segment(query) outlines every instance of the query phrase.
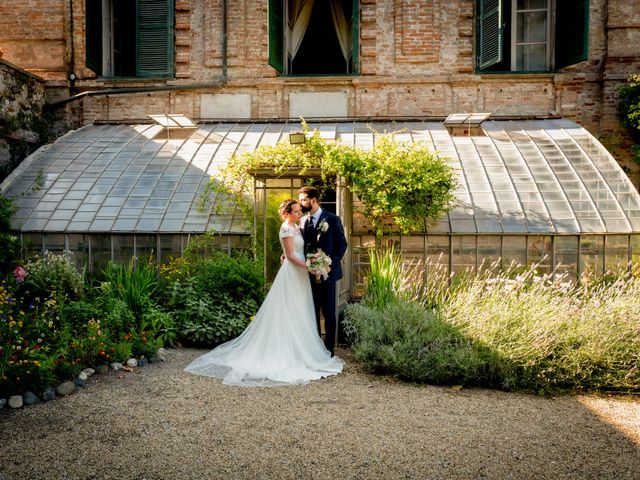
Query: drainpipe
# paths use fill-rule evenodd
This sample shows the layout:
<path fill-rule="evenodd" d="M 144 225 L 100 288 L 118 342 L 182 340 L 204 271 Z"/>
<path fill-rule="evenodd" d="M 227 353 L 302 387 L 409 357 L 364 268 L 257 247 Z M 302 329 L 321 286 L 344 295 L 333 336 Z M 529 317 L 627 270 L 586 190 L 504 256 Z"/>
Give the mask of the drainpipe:
<path fill-rule="evenodd" d="M 67 78 L 69 82 L 69 92 L 71 96 L 75 91 L 75 82 L 76 78 L 75 71 L 75 61 L 74 38 L 74 23 L 73 0 L 69 0 L 68 24 L 69 26 L 69 39 L 70 43 L 69 52 L 70 57 L 67 66 Z"/>
<path fill-rule="evenodd" d="M 212 88 L 221 88 L 227 83 L 228 55 L 228 49 L 227 34 L 228 24 L 227 19 L 228 5 L 227 0 L 222 0 L 222 34 L 221 38 L 222 60 L 222 73 L 221 77 L 210 82 L 197 83 L 193 84 L 152 86 L 146 87 L 133 87 L 115 88 L 85 91 L 62 100 L 45 104 L 43 108 L 46 111 L 50 111 L 55 110 L 65 105 L 79 100 L 85 97 L 109 95 L 121 95 L 143 93 L 152 93 L 166 91 L 181 91 Z M 75 89 L 75 79 L 73 53 L 73 0 L 69 0 L 70 8 L 71 52 L 71 60 L 69 64 L 70 93 Z"/>
<path fill-rule="evenodd" d="M 222 58 L 222 76 L 225 81 L 227 80 L 227 50 L 228 46 L 227 37 L 228 30 L 227 17 L 227 0 L 222 0 L 222 36 L 221 40 Z"/>

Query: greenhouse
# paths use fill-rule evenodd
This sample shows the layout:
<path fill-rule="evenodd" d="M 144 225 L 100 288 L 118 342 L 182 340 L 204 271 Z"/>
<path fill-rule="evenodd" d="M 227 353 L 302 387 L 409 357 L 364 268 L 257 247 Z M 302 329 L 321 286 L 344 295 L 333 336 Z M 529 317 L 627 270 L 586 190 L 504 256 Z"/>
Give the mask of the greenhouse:
<path fill-rule="evenodd" d="M 503 265 L 536 263 L 543 272 L 563 272 L 572 280 L 638 261 L 640 254 L 640 196 L 618 163 L 588 131 L 567 119 L 523 120 L 487 120 L 453 116 L 446 122 L 326 122 L 309 124 L 310 130 L 318 130 L 324 139 L 370 148 L 381 132 L 393 132 L 398 141 L 422 141 L 449 161 L 458 175 L 457 205 L 426 232 L 395 238 L 408 262 L 423 266 L 425 276 L 435 267 L 451 273 L 481 269 L 496 261 Z M 310 179 L 295 175 L 277 177 L 268 171 L 255 174 L 254 219 L 246 219 L 240 207 L 221 194 L 204 204 L 202 198 L 210 178 L 216 179 L 232 155 L 290 139 L 289 134 L 301 131 L 299 122 L 193 124 L 186 122 L 173 126 L 161 121 L 153 124 L 125 125 L 121 124 L 91 125 L 72 131 L 28 157 L 0 186 L 1 193 L 13 199 L 18 209 L 12 220 L 21 237 L 24 253 L 75 251 L 77 261 L 95 270 L 110 260 L 127 261 L 132 257 L 152 256 L 160 263 L 181 254 L 190 238 L 213 230 L 215 246 L 229 252 L 249 248 L 254 231 L 268 259 L 274 242 L 267 223 L 276 220 L 271 205 L 284 197 L 297 196 L 298 187 Z M 361 296 L 368 263 L 367 251 L 375 239 L 356 199 L 339 182 L 322 204 L 342 216 L 351 246 L 345 260 L 345 274 L 340 298 Z M 276 265 L 266 266 L 266 276 L 271 276 Z"/>

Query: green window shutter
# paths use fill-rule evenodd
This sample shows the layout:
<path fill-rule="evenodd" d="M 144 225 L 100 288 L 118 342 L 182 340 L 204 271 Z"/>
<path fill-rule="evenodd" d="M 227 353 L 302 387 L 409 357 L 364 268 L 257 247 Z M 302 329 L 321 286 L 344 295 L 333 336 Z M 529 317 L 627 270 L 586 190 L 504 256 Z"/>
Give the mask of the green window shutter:
<path fill-rule="evenodd" d="M 502 0 L 478 0 L 478 35 L 477 39 L 478 59 L 478 69 L 484 69 L 502 61 L 503 49 Z"/>
<path fill-rule="evenodd" d="M 581 62 L 588 58 L 588 37 L 589 15 L 589 0 L 578 0 L 570 2 L 565 0 L 558 0 L 556 3 L 556 19 L 555 28 L 556 34 L 555 49 L 556 53 L 555 58 L 555 68 L 558 69 Z"/>
<path fill-rule="evenodd" d="M 352 73 L 359 73 L 359 68 L 358 62 L 359 58 L 358 53 L 359 55 L 359 0 L 353 0 L 352 13 L 352 29 L 353 41 L 352 64 Z"/>
<path fill-rule="evenodd" d="M 174 41 L 174 15 L 173 0 L 137 0 L 137 37 L 136 76 L 144 76 L 162 77 L 173 76 L 174 57 L 173 53 Z"/>
<path fill-rule="evenodd" d="M 283 0 L 269 0 L 268 5 L 268 21 L 269 43 L 269 52 L 268 63 L 279 72 L 283 72 L 284 46 L 284 5 Z"/>
<path fill-rule="evenodd" d="M 85 40 L 86 51 L 85 59 L 87 67 L 100 76 L 102 73 L 102 0 L 85 0 L 85 15 L 86 25 L 85 29 L 86 33 Z"/>

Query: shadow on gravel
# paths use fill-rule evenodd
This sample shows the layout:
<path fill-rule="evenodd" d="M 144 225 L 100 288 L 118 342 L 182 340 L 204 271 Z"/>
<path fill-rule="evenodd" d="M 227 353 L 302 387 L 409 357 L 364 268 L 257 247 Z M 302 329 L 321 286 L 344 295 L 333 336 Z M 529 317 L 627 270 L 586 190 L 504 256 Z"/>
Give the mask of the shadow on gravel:
<path fill-rule="evenodd" d="M 183 368 L 205 350 L 169 349 L 167 362 L 153 364 L 133 373 L 93 376 L 87 389 L 59 400 L 16 411 L 0 410 L 0 479 L 215 479 L 222 478 L 327 479 L 415 478 L 424 479 L 640 479 L 640 423 L 625 433 L 597 412 L 601 401 L 614 406 L 619 420 L 639 418 L 640 404 L 636 399 L 583 397 L 542 397 L 475 388 L 455 390 L 446 387 L 418 386 L 364 373 L 347 350 L 338 351 L 348 362 L 343 374 L 300 386 L 268 388 L 229 387 L 216 380 L 184 373 Z"/>

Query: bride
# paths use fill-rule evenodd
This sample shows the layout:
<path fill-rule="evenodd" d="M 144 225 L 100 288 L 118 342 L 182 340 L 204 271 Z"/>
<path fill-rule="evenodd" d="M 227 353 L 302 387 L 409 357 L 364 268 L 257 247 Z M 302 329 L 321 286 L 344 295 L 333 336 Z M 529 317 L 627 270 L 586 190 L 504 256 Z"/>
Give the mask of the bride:
<path fill-rule="evenodd" d="M 247 386 L 271 386 L 291 384 L 305 384 L 312 380 L 341 373 L 344 363 L 340 358 L 330 356 L 317 332 L 314 306 L 308 272 L 303 251 L 304 241 L 297 223 L 302 215 L 300 204 L 295 200 L 290 199 L 280 203 L 279 212 L 284 221 L 278 231 L 285 258 L 265 299 L 254 319 L 240 336 L 217 347 L 194 361 L 184 369 L 190 373 L 223 379 L 224 384 Z"/>

